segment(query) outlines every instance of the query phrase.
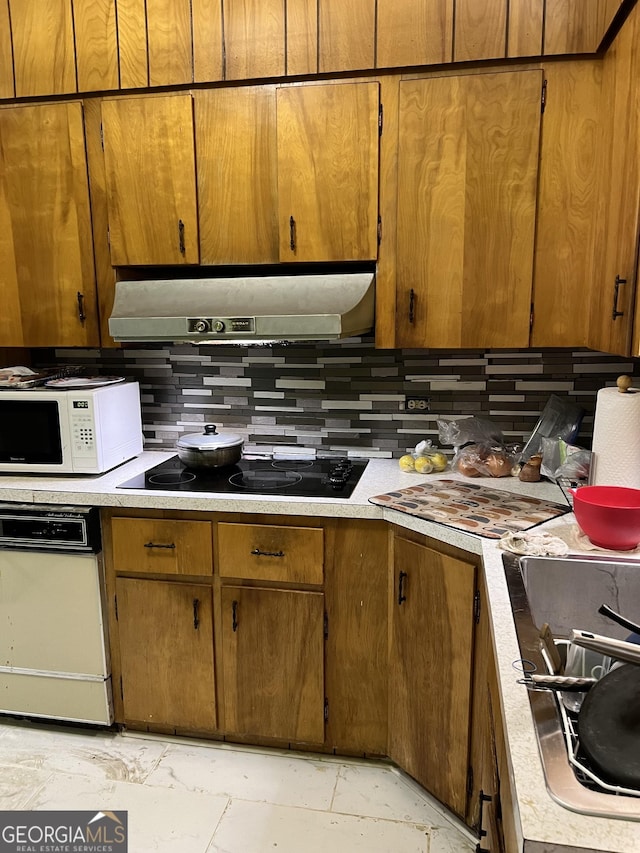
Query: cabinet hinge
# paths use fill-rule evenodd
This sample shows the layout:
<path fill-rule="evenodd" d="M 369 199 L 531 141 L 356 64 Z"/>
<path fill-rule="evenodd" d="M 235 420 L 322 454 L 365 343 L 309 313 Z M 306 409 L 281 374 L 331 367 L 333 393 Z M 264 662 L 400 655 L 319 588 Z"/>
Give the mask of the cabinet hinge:
<path fill-rule="evenodd" d="M 531 303 L 530 312 L 530 320 L 529 327 L 530 333 L 533 329 L 534 321 L 534 307 L 533 303 Z"/>
<path fill-rule="evenodd" d="M 467 771 L 466 794 L 468 799 L 470 799 L 473 793 L 473 788 L 474 778 L 473 767 L 469 765 Z"/>
<path fill-rule="evenodd" d="M 116 621 L 120 621 L 118 619 L 118 610 L 117 599 L 117 595 L 114 595 L 114 601 L 115 617 Z"/>
<path fill-rule="evenodd" d="M 323 623 L 323 630 L 324 640 L 328 639 L 329 635 L 328 615 L 326 611 L 324 612 Z"/>
<path fill-rule="evenodd" d="M 382 223 L 381 216 L 378 216 L 377 229 L 377 242 L 378 246 L 380 246 L 382 238 Z"/>
<path fill-rule="evenodd" d="M 378 128 L 379 126 L 379 136 L 381 136 L 383 131 L 383 105 L 381 104 L 380 103 L 379 107 Z"/>
<path fill-rule="evenodd" d="M 541 100 L 541 113 L 544 113 L 546 105 L 547 99 L 547 81 L 545 78 L 542 85 Z"/>
<path fill-rule="evenodd" d="M 325 697 L 324 704 L 324 723 L 328 722 L 329 716 L 329 701 L 327 697 Z"/>
<path fill-rule="evenodd" d="M 474 615 L 475 623 L 478 624 L 480 620 L 481 603 L 481 599 L 479 590 L 476 590 L 474 594 Z"/>
<path fill-rule="evenodd" d="M 104 152 L 104 138 L 103 129 L 103 125 L 101 122 L 100 127 L 100 135 L 101 147 Z"/>

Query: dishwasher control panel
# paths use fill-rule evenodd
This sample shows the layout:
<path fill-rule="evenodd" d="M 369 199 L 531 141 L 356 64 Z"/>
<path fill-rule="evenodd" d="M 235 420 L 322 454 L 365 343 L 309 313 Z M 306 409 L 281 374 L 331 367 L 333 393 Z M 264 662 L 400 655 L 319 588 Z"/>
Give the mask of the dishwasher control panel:
<path fill-rule="evenodd" d="M 55 551 L 69 551 L 97 553 L 101 550 L 99 512 L 96 507 L 71 507 L 59 505 L 21 504 L 0 503 L 0 549 L 20 549 Z"/>

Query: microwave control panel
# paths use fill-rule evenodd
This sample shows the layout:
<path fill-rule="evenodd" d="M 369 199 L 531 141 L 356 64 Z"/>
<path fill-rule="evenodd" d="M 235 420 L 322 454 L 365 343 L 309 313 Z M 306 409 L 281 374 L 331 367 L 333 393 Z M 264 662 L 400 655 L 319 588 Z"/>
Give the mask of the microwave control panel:
<path fill-rule="evenodd" d="M 72 402 L 70 413 L 71 425 L 71 435 L 74 457 L 96 457 L 96 451 L 94 430 L 93 401 L 87 398 L 74 398 Z"/>

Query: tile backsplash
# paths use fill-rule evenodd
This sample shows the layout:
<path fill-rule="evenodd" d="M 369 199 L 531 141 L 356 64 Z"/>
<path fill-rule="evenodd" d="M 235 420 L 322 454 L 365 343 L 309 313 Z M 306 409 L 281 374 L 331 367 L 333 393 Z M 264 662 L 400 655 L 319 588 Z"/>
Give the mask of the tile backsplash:
<path fill-rule="evenodd" d="M 90 373 L 121 375 L 140 381 L 146 449 L 172 449 L 181 433 L 200 432 L 204 423 L 216 423 L 220 429 L 237 432 L 250 444 L 312 446 L 319 450 L 382 457 L 398 457 L 424 438 L 438 444 L 438 418 L 474 415 L 488 418 L 501 428 L 507 441 L 525 441 L 550 395 L 566 396 L 586 410 L 577 443 L 590 447 L 597 390 L 614 382 L 620 373 L 640 375 L 640 363 L 588 350 L 553 349 L 537 350 L 375 350 L 371 338 L 356 338 L 334 343 L 239 347 L 235 346 L 150 345 L 101 350 L 63 349 L 34 351 L 35 366 L 67 364 L 82 365 Z M 428 411 L 405 411 L 405 397 L 428 397 Z"/>

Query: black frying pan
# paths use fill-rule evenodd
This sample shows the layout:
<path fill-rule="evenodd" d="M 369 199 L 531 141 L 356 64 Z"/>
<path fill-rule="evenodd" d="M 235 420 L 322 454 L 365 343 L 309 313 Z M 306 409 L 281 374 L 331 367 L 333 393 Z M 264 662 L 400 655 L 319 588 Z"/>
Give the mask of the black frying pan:
<path fill-rule="evenodd" d="M 582 750 L 602 780 L 608 783 L 628 788 L 640 789 L 640 665 L 625 664 L 612 670 L 594 684 L 584 698 L 578 717 L 578 733 Z"/>

